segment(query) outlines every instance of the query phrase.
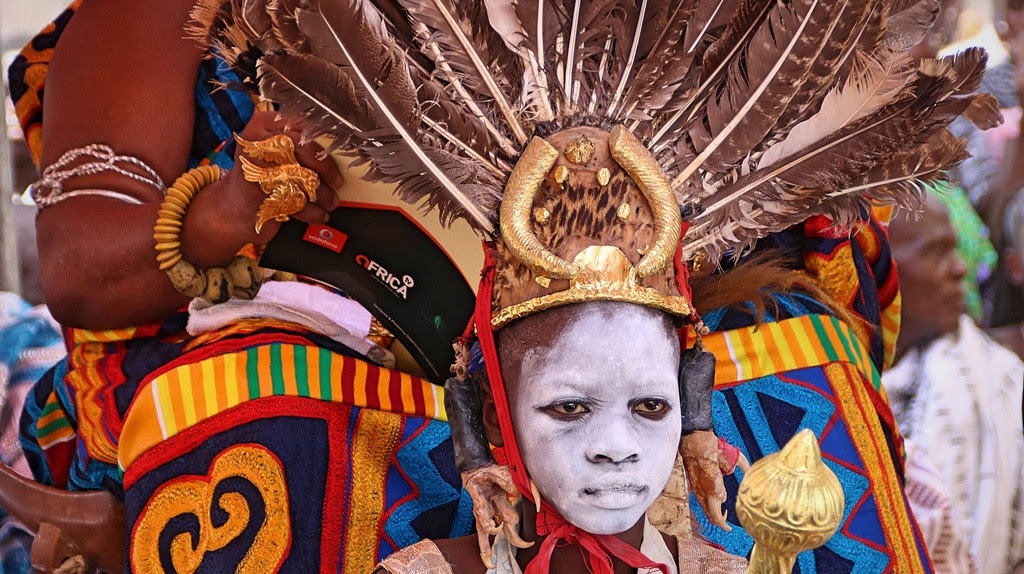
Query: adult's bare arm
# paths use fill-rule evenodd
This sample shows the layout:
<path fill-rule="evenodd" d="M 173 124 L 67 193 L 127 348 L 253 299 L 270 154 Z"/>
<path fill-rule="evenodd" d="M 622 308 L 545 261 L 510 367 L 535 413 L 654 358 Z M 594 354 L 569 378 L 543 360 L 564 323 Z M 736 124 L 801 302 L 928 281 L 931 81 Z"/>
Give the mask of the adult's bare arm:
<path fill-rule="evenodd" d="M 192 0 L 89 0 L 74 14 L 53 55 L 45 90 L 42 165 L 53 162 L 67 150 L 95 143 L 109 144 L 118 154 L 135 156 L 153 167 L 168 185 L 186 169 L 195 114 L 193 96 L 202 52 L 183 36 Z M 167 276 L 157 268 L 152 234 L 161 195 L 156 189 L 109 172 L 65 181 L 65 189 L 109 189 L 133 195 L 145 203 L 138 206 L 103 197 L 77 197 L 54 205 L 41 212 L 36 225 L 44 295 L 53 315 L 64 324 L 95 329 L 125 326 L 160 320 L 188 301 L 172 288 Z M 253 228 L 256 210 L 263 196 L 256 183 L 245 182 L 240 173 L 233 173 L 198 194 L 185 218 L 182 236 L 184 257 L 203 267 L 225 263 L 244 243 L 268 241 L 280 226 L 269 223 L 258 237 Z M 317 170 L 325 184 L 336 185 L 340 176 L 331 162 L 317 162 L 312 146 L 297 150 L 301 162 Z M 328 185 L 323 185 L 318 202 L 297 215 L 305 220 L 322 220 L 335 201 Z M 248 139 L 261 139 L 279 130 L 268 113 L 254 118 L 243 133 Z"/>

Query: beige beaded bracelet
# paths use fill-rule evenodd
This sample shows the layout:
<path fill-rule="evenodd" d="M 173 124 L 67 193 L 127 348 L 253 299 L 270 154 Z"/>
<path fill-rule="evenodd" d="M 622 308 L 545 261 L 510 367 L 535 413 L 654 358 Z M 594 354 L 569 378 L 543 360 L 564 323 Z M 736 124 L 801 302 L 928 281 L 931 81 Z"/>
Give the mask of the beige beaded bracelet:
<path fill-rule="evenodd" d="M 253 299 L 259 291 L 263 278 L 262 271 L 253 259 L 243 256 L 235 256 L 225 267 L 214 267 L 204 270 L 182 258 L 180 236 L 183 217 L 194 195 L 205 186 L 220 180 L 224 174 L 218 166 L 199 166 L 179 176 L 169 188 L 159 210 L 154 232 L 159 268 L 167 273 L 174 287 L 181 293 L 190 297 L 200 297 L 211 303 L 220 303 L 232 298 Z"/>

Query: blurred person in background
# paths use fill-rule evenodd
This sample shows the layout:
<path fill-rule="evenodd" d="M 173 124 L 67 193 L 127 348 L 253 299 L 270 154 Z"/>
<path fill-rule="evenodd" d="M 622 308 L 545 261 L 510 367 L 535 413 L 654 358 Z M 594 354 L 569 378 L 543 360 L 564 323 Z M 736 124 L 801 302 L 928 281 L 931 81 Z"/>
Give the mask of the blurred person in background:
<path fill-rule="evenodd" d="M 1016 295 L 1019 305 L 1024 305 L 1024 190 L 1017 192 L 1008 203 L 1003 214 L 1003 234 L 1005 247 L 1000 254 L 1000 262 L 1004 284 L 1002 294 L 1006 298 Z M 989 335 L 1024 359 L 1024 320 L 1019 320 L 986 329 Z"/>
<path fill-rule="evenodd" d="M 1007 204 L 1024 184 L 1024 147 L 1019 145 L 1020 126 L 1022 121 L 1020 96 L 1024 89 L 1024 0 L 993 0 L 994 26 L 1007 53 L 1007 59 L 987 70 L 979 90 L 995 96 L 1004 119 L 1002 126 L 982 132 L 964 121 L 957 121 L 950 127 L 956 135 L 967 138 L 967 148 L 971 156 L 953 171 L 952 178 L 967 194 L 991 233 L 991 240 L 1002 257 L 1012 248 L 1012 240 L 1005 231 Z M 1005 260 L 1001 260 L 988 285 L 983 288 L 986 304 L 984 324 L 994 328 L 1024 322 L 1024 292 L 1012 276 Z M 955 220 L 958 213 L 955 209 L 950 211 Z"/>
<path fill-rule="evenodd" d="M 32 306 L 15 293 L 0 291 L 0 461 L 24 476 L 31 476 L 31 471 L 18 441 L 19 417 L 26 398 L 32 386 L 44 372 L 66 355 L 59 327 L 44 306 Z M 0 510 L 0 572 L 11 573 L 28 571 L 31 536 L 25 527 Z"/>
<path fill-rule="evenodd" d="M 900 278 L 903 305 L 901 331 L 897 340 L 896 363 L 882 376 L 899 428 L 908 442 L 908 467 L 924 469 L 920 488 L 945 486 L 950 498 L 915 510 L 937 568 L 948 561 L 948 572 L 971 572 L 970 559 L 956 541 L 960 531 L 968 542 L 979 573 L 1001 574 L 1021 565 L 1024 560 L 1024 444 L 1021 413 L 1024 365 L 1016 355 L 986 336 L 966 314 L 961 282 L 968 269 L 956 254 L 956 238 L 946 206 L 939 198 L 930 195 L 919 220 L 900 215 L 890 223 L 889 235 Z M 943 484 L 930 484 L 927 469 L 933 465 Z M 914 478 L 908 470 L 908 495 L 914 501 Z"/>
<path fill-rule="evenodd" d="M 974 208 L 968 194 L 954 177 L 953 182 L 933 184 L 930 188 L 946 204 L 957 238 L 957 252 L 967 268 L 962 283 L 968 314 L 980 324 L 986 314 L 986 307 L 982 294 L 982 287 L 991 278 L 998 261 L 997 253 L 988 236 L 988 229 Z M 943 0 L 939 5 L 939 13 L 931 32 L 911 50 L 915 59 L 937 58 L 941 50 L 952 43 L 956 35 L 958 18 L 963 4 L 962 0 Z M 974 127 L 969 121 L 959 120 L 953 124 L 963 131 Z"/>

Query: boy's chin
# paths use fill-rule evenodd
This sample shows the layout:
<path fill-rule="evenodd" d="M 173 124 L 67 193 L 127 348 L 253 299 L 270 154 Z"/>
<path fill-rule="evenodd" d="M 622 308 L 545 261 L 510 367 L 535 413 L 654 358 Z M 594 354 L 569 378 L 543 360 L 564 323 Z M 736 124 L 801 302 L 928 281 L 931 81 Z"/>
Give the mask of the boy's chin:
<path fill-rule="evenodd" d="M 647 507 L 612 510 L 594 507 L 576 508 L 570 511 L 568 515 L 563 513 L 565 519 L 579 528 L 591 534 L 600 535 L 616 535 L 628 531 L 644 518 Z"/>

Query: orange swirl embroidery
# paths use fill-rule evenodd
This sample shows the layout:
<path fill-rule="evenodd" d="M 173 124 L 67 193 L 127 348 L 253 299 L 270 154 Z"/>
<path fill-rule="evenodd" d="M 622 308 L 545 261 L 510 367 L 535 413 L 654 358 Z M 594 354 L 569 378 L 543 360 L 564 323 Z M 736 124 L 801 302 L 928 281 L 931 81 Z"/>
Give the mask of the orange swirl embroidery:
<path fill-rule="evenodd" d="M 266 515 L 249 549 L 235 569 L 236 573 L 254 574 L 276 572 L 292 544 L 286 484 L 281 463 L 270 451 L 259 445 L 248 444 L 231 447 L 216 457 L 208 476 L 182 476 L 165 483 L 153 495 L 136 522 L 130 555 L 133 570 L 139 572 L 160 572 L 164 570 L 160 557 L 159 538 L 172 519 L 191 513 L 199 522 L 198 541 L 188 531 L 175 535 L 170 544 L 170 556 L 175 572 L 190 574 L 197 570 L 206 554 L 222 549 L 245 530 L 251 519 L 250 508 L 243 495 L 237 492 L 225 492 L 214 501 L 214 494 L 219 484 L 228 478 L 239 477 L 250 482 L 263 496 Z M 215 503 L 228 517 L 218 526 L 213 525 L 210 512 Z"/>

